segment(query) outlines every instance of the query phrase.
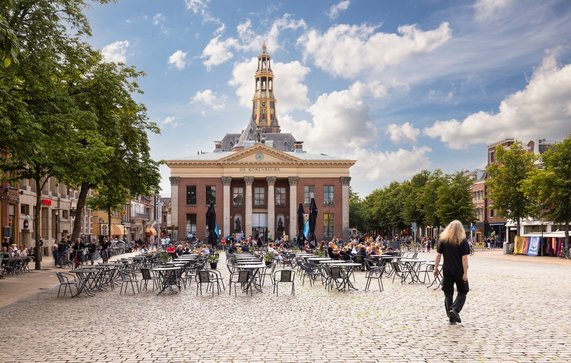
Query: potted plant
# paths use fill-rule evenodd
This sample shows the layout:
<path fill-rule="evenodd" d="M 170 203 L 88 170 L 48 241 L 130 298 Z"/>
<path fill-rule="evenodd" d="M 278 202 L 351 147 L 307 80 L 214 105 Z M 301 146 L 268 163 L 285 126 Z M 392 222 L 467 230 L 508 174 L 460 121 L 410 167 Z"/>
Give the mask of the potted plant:
<path fill-rule="evenodd" d="M 161 252 L 159 256 L 159 258 L 162 263 L 166 263 L 170 261 L 172 257 L 169 253 L 165 252 Z"/>
<path fill-rule="evenodd" d="M 270 266 L 273 262 L 274 257 L 273 253 L 269 252 L 266 252 L 264 255 L 264 261 L 266 265 L 266 266 Z"/>
<path fill-rule="evenodd" d="M 214 254 L 210 254 L 207 258 L 207 262 L 209 262 L 211 269 L 216 269 L 219 258 L 219 254 L 217 253 L 212 253 Z"/>

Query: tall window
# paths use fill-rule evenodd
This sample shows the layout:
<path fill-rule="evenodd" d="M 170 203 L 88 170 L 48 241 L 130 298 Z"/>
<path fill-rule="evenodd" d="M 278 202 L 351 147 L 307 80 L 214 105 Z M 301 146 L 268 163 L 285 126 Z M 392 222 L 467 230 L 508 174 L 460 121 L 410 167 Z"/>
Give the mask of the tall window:
<path fill-rule="evenodd" d="M 237 207 L 243 205 L 244 195 L 244 188 L 242 187 L 234 187 L 233 190 L 233 206 Z"/>
<path fill-rule="evenodd" d="M 187 185 L 186 188 L 186 204 L 189 205 L 196 205 L 197 201 L 196 196 L 196 185 Z"/>
<path fill-rule="evenodd" d="M 265 188 L 261 187 L 255 187 L 254 190 L 254 207 L 264 207 L 265 205 Z"/>
<path fill-rule="evenodd" d="M 216 204 L 216 187 L 214 186 L 206 186 L 206 204 L 208 205 L 212 203 Z"/>
<path fill-rule="evenodd" d="M 286 188 L 284 187 L 276 187 L 275 190 L 275 204 L 277 207 L 281 207 L 286 206 Z"/>
<path fill-rule="evenodd" d="M 333 238 L 334 234 L 334 214 L 330 213 L 324 213 L 324 238 L 328 239 Z"/>
<path fill-rule="evenodd" d="M 309 205 L 310 203 L 311 198 L 314 197 L 314 193 L 315 187 L 314 185 L 308 185 L 304 186 L 304 204 Z"/>
<path fill-rule="evenodd" d="M 197 228 L 196 223 L 196 214 L 186 214 L 186 230 L 187 237 L 188 239 L 190 233 L 191 235 L 192 233 L 193 237 L 196 237 L 196 232 Z"/>
<path fill-rule="evenodd" d="M 333 205 L 334 203 L 334 186 L 332 185 L 325 185 L 324 188 L 324 205 Z"/>

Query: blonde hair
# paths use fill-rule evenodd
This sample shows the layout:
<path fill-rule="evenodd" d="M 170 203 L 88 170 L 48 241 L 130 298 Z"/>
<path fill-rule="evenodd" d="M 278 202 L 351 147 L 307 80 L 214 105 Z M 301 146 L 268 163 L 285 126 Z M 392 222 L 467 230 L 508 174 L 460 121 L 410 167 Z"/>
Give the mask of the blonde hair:
<path fill-rule="evenodd" d="M 456 219 L 448 224 L 444 230 L 439 236 L 440 242 L 444 243 L 459 244 L 465 239 L 466 235 L 464 228 L 461 222 Z"/>

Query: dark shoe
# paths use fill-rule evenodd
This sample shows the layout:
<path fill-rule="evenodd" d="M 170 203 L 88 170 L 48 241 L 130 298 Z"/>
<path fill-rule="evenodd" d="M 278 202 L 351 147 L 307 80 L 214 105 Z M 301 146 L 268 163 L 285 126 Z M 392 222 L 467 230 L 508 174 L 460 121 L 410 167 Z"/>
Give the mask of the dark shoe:
<path fill-rule="evenodd" d="M 453 320 L 458 323 L 461 323 L 461 319 L 458 312 L 454 309 L 451 309 L 449 312 L 449 316 L 451 321 Z"/>

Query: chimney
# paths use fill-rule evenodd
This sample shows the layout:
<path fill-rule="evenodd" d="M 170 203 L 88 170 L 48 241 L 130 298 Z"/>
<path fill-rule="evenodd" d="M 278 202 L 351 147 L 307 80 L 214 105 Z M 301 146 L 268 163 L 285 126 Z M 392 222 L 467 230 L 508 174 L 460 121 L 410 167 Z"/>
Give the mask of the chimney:
<path fill-rule="evenodd" d="M 294 144 L 294 152 L 303 152 L 303 141 L 295 141 Z"/>

